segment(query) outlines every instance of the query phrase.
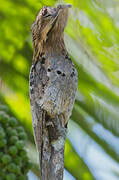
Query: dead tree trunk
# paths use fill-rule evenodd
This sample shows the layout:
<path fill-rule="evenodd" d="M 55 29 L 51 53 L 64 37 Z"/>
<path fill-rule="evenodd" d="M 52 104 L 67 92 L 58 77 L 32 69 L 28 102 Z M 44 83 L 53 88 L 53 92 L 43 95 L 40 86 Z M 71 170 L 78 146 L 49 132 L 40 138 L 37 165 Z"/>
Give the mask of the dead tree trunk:
<path fill-rule="evenodd" d="M 63 179 L 64 163 L 64 154 L 65 144 L 66 132 L 66 128 L 61 126 L 60 117 L 57 116 L 56 118 L 52 119 L 48 116 L 47 116 L 45 112 L 44 112 L 47 118 L 44 119 L 48 122 L 43 123 L 45 124 L 43 125 L 47 124 L 47 126 L 43 127 L 43 140 L 42 153 L 41 162 L 41 172 L 42 180 L 61 180 Z"/>

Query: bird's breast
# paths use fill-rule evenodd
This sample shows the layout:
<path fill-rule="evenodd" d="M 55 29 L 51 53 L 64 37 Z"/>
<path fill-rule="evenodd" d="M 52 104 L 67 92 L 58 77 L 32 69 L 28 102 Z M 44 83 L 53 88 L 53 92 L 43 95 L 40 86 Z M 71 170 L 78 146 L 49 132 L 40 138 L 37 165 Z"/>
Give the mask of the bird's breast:
<path fill-rule="evenodd" d="M 56 57 L 58 58 L 51 57 L 53 58 L 49 58 L 46 67 L 46 71 L 48 79 L 49 79 L 47 85 L 44 90 L 44 93 L 41 99 L 40 100 L 40 106 L 47 111 L 50 116 L 54 116 L 61 113 L 65 115 L 66 117 L 64 118 L 69 118 L 70 115 L 72 110 L 75 98 L 76 91 L 77 87 L 77 72 L 71 60 L 61 57 Z"/>

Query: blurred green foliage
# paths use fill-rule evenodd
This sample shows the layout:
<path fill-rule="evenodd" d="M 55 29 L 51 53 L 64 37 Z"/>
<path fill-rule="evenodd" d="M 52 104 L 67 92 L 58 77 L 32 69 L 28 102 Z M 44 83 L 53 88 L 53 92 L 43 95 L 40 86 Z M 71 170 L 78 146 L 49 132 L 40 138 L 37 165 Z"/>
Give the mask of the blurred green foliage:
<path fill-rule="evenodd" d="M 104 129 L 104 133 L 107 129 L 114 136 L 119 137 L 119 35 L 119 26 L 116 13 L 119 9 L 119 3 L 114 5 L 115 0 L 111 0 L 106 4 L 107 0 L 103 1 L 91 0 L 80 1 L 70 0 L 65 0 L 64 3 L 69 3 L 73 5 L 72 9 L 70 11 L 68 24 L 65 31 L 65 39 L 66 45 L 71 57 L 77 68 L 79 76 L 79 81 L 77 94 L 73 112 L 71 118 L 77 125 L 79 127 L 95 142 L 113 159 L 117 162 L 119 162 L 119 156 L 114 147 L 108 140 L 93 130 L 96 124 L 101 125 Z M 44 5 L 48 5 L 52 6 L 59 1 L 51 0 L 47 1 L 39 0 L 7 0 L 0 4 L 0 23 L 1 21 L 0 30 L 0 102 L 8 105 L 11 111 L 20 121 L 24 126 L 29 134 L 30 136 L 32 133 L 32 127 L 29 100 L 29 93 L 28 82 L 29 72 L 32 61 L 32 50 L 31 33 L 30 28 L 40 8 Z M 93 175 L 84 161 L 76 151 L 69 139 L 66 143 L 65 160 L 65 167 L 76 179 L 87 180 L 94 179 Z M 30 138 L 31 142 L 34 139 Z"/>
<path fill-rule="evenodd" d="M 0 105 L 0 179 L 3 180 L 10 180 L 23 179 L 28 180 L 27 173 L 31 168 L 32 164 L 29 161 L 25 147 L 26 140 L 27 136 L 25 132 L 23 127 L 21 126 L 16 118 L 12 117 L 9 116 L 9 112 L 10 112 L 8 107 L 3 105 Z"/>

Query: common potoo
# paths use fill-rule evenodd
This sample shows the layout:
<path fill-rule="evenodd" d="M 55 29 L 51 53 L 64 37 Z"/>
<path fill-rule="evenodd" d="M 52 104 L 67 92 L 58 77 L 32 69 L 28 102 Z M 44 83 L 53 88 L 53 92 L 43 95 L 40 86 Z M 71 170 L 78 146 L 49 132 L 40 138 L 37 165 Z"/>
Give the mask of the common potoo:
<path fill-rule="evenodd" d="M 72 61 L 69 56 L 64 43 L 64 29 L 66 25 L 68 17 L 68 9 L 71 5 L 59 5 L 55 8 L 49 7 L 43 7 L 40 11 L 35 21 L 32 26 L 33 53 L 33 61 L 30 73 L 30 97 L 31 109 L 33 125 L 35 141 L 39 155 L 41 167 L 41 174 L 43 174 L 42 170 L 44 166 L 48 166 L 47 162 L 53 163 L 52 157 L 52 150 L 55 155 L 53 148 L 53 142 L 58 139 L 62 135 L 62 131 L 59 130 L 67 127 L 68 120 L 72 112 L 73 105 L 75 100 L 75 96 L 77 87 L 77 72 Z M 50 172 L 51 168 L 47 167 Z M 45 178 L 45 174 L 43 179 L 49 179 Z M 55 176 L 53 179 L 57 179 Z M 46 162 L 42 159 L 44 158 Z M 60 124 L 59 126 L 58 121 Z"/>

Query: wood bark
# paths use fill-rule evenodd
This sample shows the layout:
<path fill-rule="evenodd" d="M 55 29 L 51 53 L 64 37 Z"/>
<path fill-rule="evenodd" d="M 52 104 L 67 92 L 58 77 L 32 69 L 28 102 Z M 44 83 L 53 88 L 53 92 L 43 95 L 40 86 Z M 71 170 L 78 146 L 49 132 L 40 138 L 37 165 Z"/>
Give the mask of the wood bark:
<path fill-rule="evenodd" d="M 63 179 L 64 163 L 64 151 L 65 145 L 66 131 L 65 127 L 62 127 L 60 120 L 60 119 L 58 116 L 52 119 L 50 119 L 49 115 L 48 117 L 46 112 L 44 112 L 44 114 L 46 117 L 44 120 L 45 123 L 48 119 L 48 127 L 47 125 L 46 127 L 44 122 L 43 133 L 43 140 L 44 142 L 42 148 L 41 166 L 42 167 L 41 172 L 42 176 L 42 180 L 61 180 Z"/>

